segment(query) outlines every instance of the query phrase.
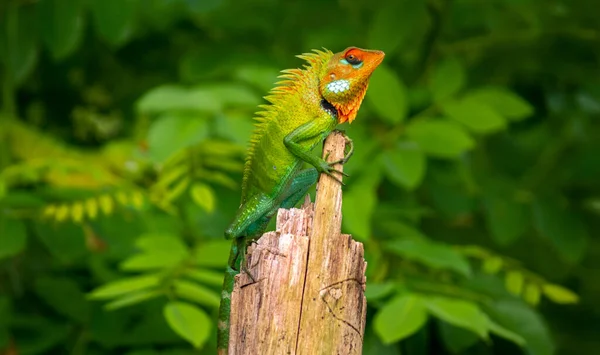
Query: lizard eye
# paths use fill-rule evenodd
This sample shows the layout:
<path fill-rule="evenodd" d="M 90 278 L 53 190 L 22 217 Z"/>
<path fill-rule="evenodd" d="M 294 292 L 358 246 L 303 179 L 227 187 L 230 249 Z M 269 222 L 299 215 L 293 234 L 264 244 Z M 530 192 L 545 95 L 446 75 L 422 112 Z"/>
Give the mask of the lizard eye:
<path fill-rule="evenodd" d="M 356 65 L 362 63 L 362 61 L 353 54 L 350 54 L 345 57 L 345 58 L 348 63 L 352 65 Z"/>

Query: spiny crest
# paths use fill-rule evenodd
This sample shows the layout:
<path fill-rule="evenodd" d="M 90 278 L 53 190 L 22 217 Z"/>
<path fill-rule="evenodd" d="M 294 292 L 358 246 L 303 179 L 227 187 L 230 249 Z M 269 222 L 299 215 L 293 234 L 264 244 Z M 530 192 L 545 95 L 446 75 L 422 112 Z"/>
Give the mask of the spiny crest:
<path fill-rule="evenodd" d="M 288 69 L 282 70 L 277 78 L 282 80 L 275 83 L 275 87 L 269 91 L 268 95 L 263 98 L 271 104 L 262 104 L 258 106 L 261 110 L 257 112 L 253 118 L 256 122 L 254 131 L 251 136 L 247 153 L 242 185 L 242 194 L 246 192 L 246 185 L 250 171 L 251 162 L 255 152 L 256 146 L 260 139 L 263 135 L 268 123 L 276 117 L 276 113 L 277 105 L 284 102 L 286 94 L 294 93 L 297 85 L 301 85 L 307 75 L 312 74 L 311 68 L 318 68 L 326 62 L 334 54 L 330 50 L 323 48 L 323 50 L 318 50 L 314 49 L 313 52 L 305 53 L 295 56 L 306 61 L 308 63 L 303 65 L 304 69 Z M 246 197 L 242 195 L 242 200 Z"/>

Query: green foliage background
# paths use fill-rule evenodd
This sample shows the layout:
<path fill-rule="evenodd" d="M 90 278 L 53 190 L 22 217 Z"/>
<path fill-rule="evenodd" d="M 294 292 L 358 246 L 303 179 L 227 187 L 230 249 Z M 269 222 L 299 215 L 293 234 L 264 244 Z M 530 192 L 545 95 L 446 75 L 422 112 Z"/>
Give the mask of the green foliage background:
<path fill-rule="evenodd" d="M 357 152 L 345 168 L 350 175 L 344 194 L 344 230 L 366 245 L 369 308 L 364 354 L 591 354 L 600 352 L 600 245 L 596 231 L 600 229 L 600 41 L 599 4 L 588 0 L 406 0 L 402 1 L 62 0 L 1 0 L 0 5 L 0 82 L 2 86 L 0 125 L 0 354 L 210 354 L 215 352 L 215 319 L 228 244 L 221 235 L 238 206 L 240 174 L 253 113 L 281 69 L 301 66 L 295 55 L 323 46 L 337 52 L 351 45 L 385 50 L 387 59 L 375 75 L 356 123 L 343 127 L 354 140 Z"/>

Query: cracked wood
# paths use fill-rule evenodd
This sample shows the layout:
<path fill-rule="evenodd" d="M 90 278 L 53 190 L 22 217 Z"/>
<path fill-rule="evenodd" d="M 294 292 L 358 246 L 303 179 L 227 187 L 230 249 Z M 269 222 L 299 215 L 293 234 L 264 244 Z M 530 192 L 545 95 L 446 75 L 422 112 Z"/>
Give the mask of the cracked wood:
<path fill-rule="evenodd" d="M 366 262 L 363 257 L 363 245 L 352 240 L 351 236 L 341 234 L 341 218 L 342 194 L 340 184 L 330 177 L 322 174 L 318 183 L 316 200 L 313 205 L 309 199 L 300 209 L 278 210 L 276 232 L 265 233 L 259 240 L 248 248 L 247 266 L 255 281 L 244 272 L 236 276 L 236 283 L 232 296 L 231 328 L 229 350 L 230 355 L 245 354 L 361 354 L 366 316 L 365 277 Z M 323 156 L 332 162 L 343 158 L 345 143 L 342 133 L 333 132 L 325 142 Z M 342 170 L 342 165 L 336 165 L 336 169 Z"/>

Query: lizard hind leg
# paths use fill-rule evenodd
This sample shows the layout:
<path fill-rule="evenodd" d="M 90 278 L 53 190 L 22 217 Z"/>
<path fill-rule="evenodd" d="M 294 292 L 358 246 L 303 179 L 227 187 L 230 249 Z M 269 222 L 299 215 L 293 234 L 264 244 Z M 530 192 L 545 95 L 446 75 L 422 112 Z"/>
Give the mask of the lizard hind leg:
<path fill-rule="evenodd" d="M 317 182 L 319 174 L 316 168 L 310 168 L 298 172 L 292 181 L 283 200 L 279 206 L 286 209 L 293 208 L 307 193 L 310 188 Z"/>

